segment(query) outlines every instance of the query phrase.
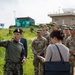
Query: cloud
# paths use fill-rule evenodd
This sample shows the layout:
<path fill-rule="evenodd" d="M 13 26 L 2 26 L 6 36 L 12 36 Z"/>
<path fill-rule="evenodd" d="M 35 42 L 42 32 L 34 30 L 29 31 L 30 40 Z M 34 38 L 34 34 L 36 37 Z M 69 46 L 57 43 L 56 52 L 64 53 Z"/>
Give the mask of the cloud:
<path fill-rule="evenodd" d="M 75 8 L 75 0 L 65 0 L 67 1 L 63 0 L 62 1 L 62 7 L 65 8 Z"/>
<path fill-rule="evenodd" d="M 13 12 L 17 7 L 19 3 L 19 0 L 0 0 L 0 15 L 1 19 L 0 17 L 0 23 L 4 23 L 5 25 L 5 27 L 9 27 L 10 24 L 11 26 L 14 22 L 14 13 Z"/>
<path fill-rule="evenodd" d="M 4 10 L 8 8 L 9 6 L 10 8 L 15 6 L 18 5 L 19 1 L 20 0 L 0 0 L 0 10 Z"/>
<path fill-rule="evenodd" d="M 7 25 L 10 25 L 14 23 L 14 15 L 15 13 L 16 17 L 25 17 L 29 16 L 34 19 L 35 19 L 36 24 L 37 23 L 42 23 L 40 22 L 45 23 L 46 23 L 51 21 L 49 17 L 48 18 L 48 14 L 52 13 L 59 12 L 59 6 L 61 10 L 64 8 L 74 8 L 75 6 L 75 0 L 0 0 L 0 8 L 1 12 L 0 10 L 0 15 L 1 19 L 0 17 L 0 22 L 4 22 L 6 26 Z M 14 10 L 15 12 L 16 13 L 13 12 Z"/>
<path fill-rule="evenodd" d="M 0 0 L 0 3 L 16 3 L 20 0 Z"/>

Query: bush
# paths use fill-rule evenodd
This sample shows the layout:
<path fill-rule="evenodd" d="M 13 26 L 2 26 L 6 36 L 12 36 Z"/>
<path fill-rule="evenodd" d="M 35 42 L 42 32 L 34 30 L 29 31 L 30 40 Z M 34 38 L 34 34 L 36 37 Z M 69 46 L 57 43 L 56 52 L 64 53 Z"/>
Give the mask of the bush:
<path fill-rule="evenodd" d="M 33 32 L 34 30 L 34 28 L 32 27 L 30 27 L 30 32 Z"/>
<path fill-rule="evenodd" d="M 9 30 L 9 34 L 12 34 L 12 30 L 10 28 Z"/>

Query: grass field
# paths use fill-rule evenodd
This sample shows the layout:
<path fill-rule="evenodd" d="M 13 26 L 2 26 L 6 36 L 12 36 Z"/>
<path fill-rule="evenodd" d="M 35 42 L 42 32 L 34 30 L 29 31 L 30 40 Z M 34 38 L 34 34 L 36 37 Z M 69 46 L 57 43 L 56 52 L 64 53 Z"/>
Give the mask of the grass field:
<path fill-rule="evenodd" d="M 33 55 L 31 46 L 32 40 L 36 35 L 36 33 L 34 32 L 31 33 L 30 30 L 30 28 L 24 28 L 23 31 L 24 29 L 23 36 L 24 37 L 27 39 L 28 47 L 28 56 L 26 60 L 26 62 L 23 67 L 24 70 L 24 74 L 22 75 L 34 75 L 34 71 L 33 62 Z M 9 29 L 0 29 L 0 40 L 4 40 L 11 39 L 13 36 L 13 29 L 10 29 L 11 33 L 10 31 L 10 35 L 9 33 Z M 5 48 L 1 47 L 0 48 L 0 75 L 3 75 L 3 68 L 4 62 L 5 52 Z"/>

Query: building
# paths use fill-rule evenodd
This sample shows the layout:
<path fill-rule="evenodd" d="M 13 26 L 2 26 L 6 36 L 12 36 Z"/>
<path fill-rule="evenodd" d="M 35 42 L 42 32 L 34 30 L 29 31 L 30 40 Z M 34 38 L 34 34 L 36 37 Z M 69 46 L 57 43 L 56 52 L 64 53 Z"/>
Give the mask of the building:
<path fill-rule="evenodd" d="M 15 21 L 16 26 L 25 27 L 32 26 L 30 25 L 35 25 L 35 23 L 34 19 L 33 19 L 29 17 L 23 17 L 19 18 L 16 18 Z"/>
<path fill-rule="evenodd" d="M 0 23 L 0 28 L 4 28 L 4 23 Z"/>
<path fill-rule="evenodd" d="M 52 18 L 52 22 L 57 22 L 58 25 L 65 25 L 63 24 L 70 25 L 74 25 L 75 23 L 75 16 L 74 9 L 68 8 L 67 9 L 63 9 L 63 13 L 50 14 L 47 15 Z"/>

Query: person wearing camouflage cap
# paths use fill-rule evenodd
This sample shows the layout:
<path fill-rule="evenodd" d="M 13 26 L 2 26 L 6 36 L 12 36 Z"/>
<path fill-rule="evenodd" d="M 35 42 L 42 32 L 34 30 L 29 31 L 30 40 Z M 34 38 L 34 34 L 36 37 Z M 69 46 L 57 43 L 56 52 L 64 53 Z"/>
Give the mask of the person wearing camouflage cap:
<path fill-rule="evenodd" d="M 57 23 L 55 22 L 53 22 L 49 25 L 51 25 L 51 29 L 54 30 L 58 30 L 59 28 Z"/>
<path fill-rule="evenodd" d="M 51 32 L 55 30 L 59 30 L 59 28 L 57 22 L 53 22 L 49 25 L 51 25 L 51 29 L 52 31 Z M 49 36 L 49 44 L 52 44 L 51 39 Z"/>
<path fill-rule="evenodd" d="M 5 56 L 5 60 L 4 71 L 4 75 L 21 75 L 22 62 L 23 63 L 25 63 L 26 59 L 25 61 L 25 52 L 23 44 L 19 42 L 20 36 L 21 38 L 22 30 L 18 28 L 13 31 L 14 35 L 13 39 L 12 40 L 8 40 L 2 41 L 4 40 L 1 41 L 0 39 L 0 47 L 5 47 L 6 49 Z"/>
<path fill-rule="evenodd" d="M 63 44 L 65 44 L 66 40 L 70 35 L 69 27 L 67 25 L 63 25 L 62 28 L 62 30 L 65 36 L 63 40 Z"/>
<path fill-rule="evenodd" d="M 47 25 L 45 24 L 41 26 L 42 28 L 49 32 L 49 29 Z"/>
<path fill-rule="evenodd" d="M 62 24 L 62 29 L 63 29 L 68 26 L 64 24 L 63 26 Z"/>
<path fill-rule="evenodd" d="M 70 52 L 69 50 L 70 54 L 70 66 L 71 64 L 70 70 L 70 74 L 73 75 L 74 75 L 74 71 L 75 63 L 75 26 L 72 26 L 68 29 L 70 29 L 70 34 L 71 34 L 67 39 L 65 45 L 69 48 Z"/>
<path fill-rule="evenodd" d="M 47 25 L 43 25 L 42 28 L 42 36 L 46 38 L 48 43 L 46 44 L 49 45 L 50 39 L 49 41 L 50 36 L 49 38 L 50 33 L 51 32 L 47 31 Z"/>
<path fill-rule="evenodd" d="M 47 42 L 46 37 L 45 39 L 42 35 L 42 30 L 38 29 L 40 30 L 37 30 L 37 36 L 32 42 L 32 51 L 34 55 L 33 66 L 34 64 L 34 75 L 43 75 L 43 63 L 39 60 L 37 56 L 39 55 L 44 57 L 45 55 L 46 50 L 47 46 Z"/>

